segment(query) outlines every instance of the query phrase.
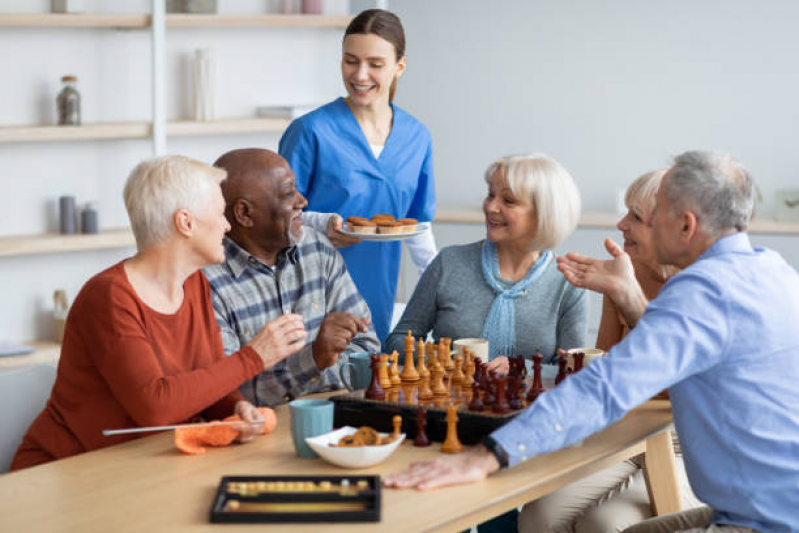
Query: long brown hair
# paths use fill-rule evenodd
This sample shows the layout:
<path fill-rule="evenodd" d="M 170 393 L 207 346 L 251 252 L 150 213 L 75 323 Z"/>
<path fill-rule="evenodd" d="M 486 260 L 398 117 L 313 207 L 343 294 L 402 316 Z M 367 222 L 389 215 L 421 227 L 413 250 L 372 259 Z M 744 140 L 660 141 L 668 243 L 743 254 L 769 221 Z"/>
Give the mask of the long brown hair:
<path fill-rule="evenodd" d="M 391 12 L 379 9 L 368 9 L 358 14 L 350 23 L 346 29 L 343 39 L 352 34 L 375 34 L 393 45 L 396 55 L 395 61 L 399 62 L 405 55 L 405 36 L 402 24 L 398 16 Z M 393 103 L 397 81 L 396 76 L 390 87 L 389 101 Z"/>

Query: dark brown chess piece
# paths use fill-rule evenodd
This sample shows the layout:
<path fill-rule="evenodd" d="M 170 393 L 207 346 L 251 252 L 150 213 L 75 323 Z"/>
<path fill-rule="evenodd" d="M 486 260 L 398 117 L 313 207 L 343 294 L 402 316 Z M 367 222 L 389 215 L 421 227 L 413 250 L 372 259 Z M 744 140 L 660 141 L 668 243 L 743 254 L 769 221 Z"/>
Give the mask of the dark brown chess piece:
<path fill-rule="evenodd" d="M 484 407 L 481 401 L 480 396 L 479 382 L 475 381 L 472 386 L 472 398 L 467 408 L 471 411 L 482 411 Z"/>
<path fill-rule="evenodd" d="M 431 442 L 426 434 L 427 416 L 427 410 L 424 408 L 418 408 L 416 416 L 417 432 L 413 442 L 413 445 L 417 447 L 422 447 L 429 446 Z"/>
<path fill-rule="evenodd" d="M 371 369 L 372 375 L 370 384 L 365 393 L 365 398 L 375 400 L 385 400 L 386 396 L 385 390 L 381 385 L 379 380 L 380 354 L 374 354 L 370 356 L 371 358 Z"/>
<path fill-rule="evenodd" d="M 524 379 L 523 375 L 518 375 L 511 379 L 511 387 L 510 399 L 508 403 L 510 409 L 515 410 L 521 409 L 523 406 L 521 400 L 524 393 Z"/>
<path fill-rule="evenodd" d="M 533 360 L 533 369 L 534 373 L 533 382 L 531 387 L 527 394 L 526 399 L 527 403 L 533 403 L 544 390 L 542 383 L 542 361 L 543 357 L 540 353 L 536 353 L 532 356 Z"/>
<path fill-rule="evenodd" d="M 507 413 L 510 409 L 510 407 L 506 398 L 506 386 L 508 379 L 508 377 L 504 375 L 500 375 L 495 378 L 496 382 L 496 390 L 497 392 L 496 399 L 492 407 L 492 411 L 499 414 Z"/>
<path fill-rule="evenodd" d="M 555 385 L 557 385 L 563 381 L 567 376 L 567 367 L 568 361 L 565 355 L 561 354 L 558 357 L 558 373 L 555 379 Z"/>
<path fill-rule="evenodd" d="M 576 352 L 572 354 L 574 362 L 574 371 L 575 373 L 579 371 L 583 368 L 583 363 L 585 355 L 585 352 Z"/>
<path fill-rule="evenodd" d="M 496 400 L 496 373 L 493 371 L 484 372 L 483 376 L 484 386 L 484 391 L 483 402 L 485 406 L 490 406 L 494 404 Z"/>

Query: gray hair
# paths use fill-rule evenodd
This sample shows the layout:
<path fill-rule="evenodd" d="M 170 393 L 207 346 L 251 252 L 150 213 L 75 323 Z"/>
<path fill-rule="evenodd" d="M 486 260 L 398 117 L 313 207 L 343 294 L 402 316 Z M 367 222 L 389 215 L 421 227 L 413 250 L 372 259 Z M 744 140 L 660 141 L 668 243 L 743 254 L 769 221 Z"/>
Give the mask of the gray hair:
<path fill-rule="evenodd" d="M 173 218 L 175 212 L 180 209 L 186 209 L 193 213 L 198 213 L 204 209 L 209 201 L 214 187 L 218 187 L 227 175 L 226 171 L 184 156 L 166 156 L 143 161 L 137 165 L 128 177 L 123 194 L 125 204 L 131 223 L 132 229 L 139 251 L 161 244 L 166 241 L 174 229 Z"/>
<path fill-rule="evenodd" d="M 486 183 L 498 172 L 516 197 L 532 207 L 536 218 L 536 235 L 531 247 L 537 250 L 547 250 L 555 248 L 573 232 L 579 220 L 581 205 L 580 194 L 572 178 L 563 166 L 553 159 L 541 154 L 524 154 L 504 157 L 492 163 L 485 172 Z"/>
<path fill-rule="evenodd" d="M 668 172 L 664 193 L 671 206 L 672 214 L 678 214 L 686 210 L 692 210 L 701 221 L 701 227 L 707 236 L 714 236 L 733 228 L 740 232 L 746 230 L 753 212 L 756 193 L 755 181 L 742 164 L 726 153 L 715 151 L 689 151 L 675 157 L 673 166 Z"/>

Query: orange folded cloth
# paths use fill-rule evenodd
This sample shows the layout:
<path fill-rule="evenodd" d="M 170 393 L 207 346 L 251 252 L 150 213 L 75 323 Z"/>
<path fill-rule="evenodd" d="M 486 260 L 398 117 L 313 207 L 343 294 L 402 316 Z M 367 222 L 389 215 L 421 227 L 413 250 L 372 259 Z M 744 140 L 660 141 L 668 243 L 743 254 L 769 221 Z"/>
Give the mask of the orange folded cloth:
<path fill-rule="evenodd" d="M 232 426 L 210 426 L 179 428 L 174 430 L 174 442 L 176 447 L 185 454 L 194 455 L 204 454 L 207 446 L 221 447 L 229 445 L 240 433 Z M 275 429 L 277 422 L 276 415 L 272 409 L 264 407 L 258 409 L 264 418 L 264 434 L 269 434 Z M 237 414 L 224 419 L 225 422 L 241 420 Z"/>

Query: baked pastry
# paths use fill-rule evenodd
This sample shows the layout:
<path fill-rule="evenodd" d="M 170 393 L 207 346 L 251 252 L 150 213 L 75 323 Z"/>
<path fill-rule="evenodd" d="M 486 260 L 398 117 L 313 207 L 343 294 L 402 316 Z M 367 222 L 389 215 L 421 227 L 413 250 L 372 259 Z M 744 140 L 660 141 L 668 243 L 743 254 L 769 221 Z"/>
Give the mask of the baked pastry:
<path fill-rule="evenodd" d="M 401 225 L 403 232 L 410 233 L 416 231 L 418 224 L 418 220 L 411 218 L 403 218 L 396 221 Z"/>
<path fill-rule="evenodd" d="M 403 225 L 396 221 L 382 220 L 377 222 L 378 227 L 376 231 L 380 234 L 398 234 L 403 233 Z"/>
<path fill-rule="evenodd" d="M 353 233 L 374 234 L 377 232 L 377 223 L 371 221 L 365 218 L 355 216 L 347 218 L 347 226 L 349 231 Z"/>
<path fill-rule="evenodd" d="M 393 222 L 396 220 L 395 217 L 389 214 L 378 214 L 371 217 L 371 220 L 379 224 L 382 221 L 389 221 Z"/>

